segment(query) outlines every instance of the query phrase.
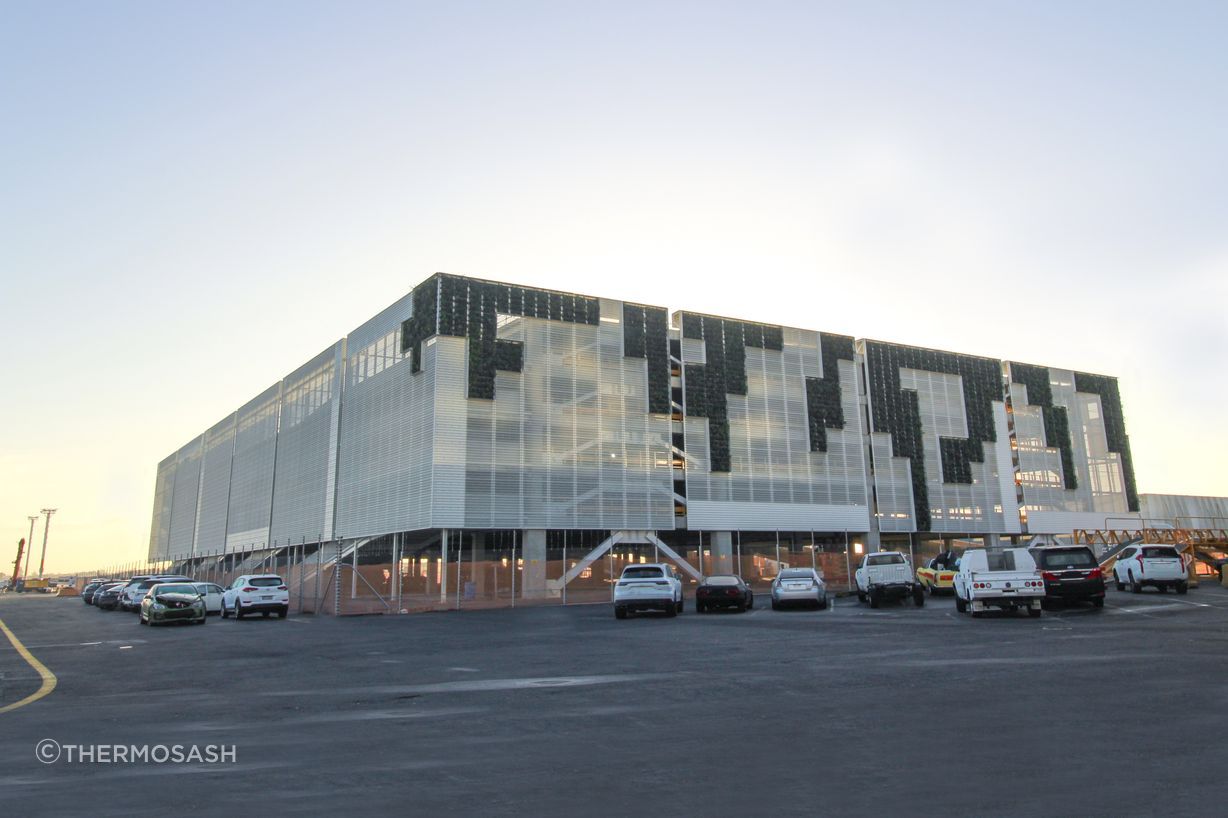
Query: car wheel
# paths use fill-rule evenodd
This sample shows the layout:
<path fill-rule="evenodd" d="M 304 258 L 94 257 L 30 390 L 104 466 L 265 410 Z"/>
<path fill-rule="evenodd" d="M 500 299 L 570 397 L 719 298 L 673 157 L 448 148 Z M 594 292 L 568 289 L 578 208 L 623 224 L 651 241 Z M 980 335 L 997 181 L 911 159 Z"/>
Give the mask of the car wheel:
<path fill-rule="evenodd" d="M 278 612 L 278 618 L 283 619 L 288 616 L 288 606 L 279 611 Z"/>
<path fill-rule="evenodd" d="M 697 599 L 696 604 L 696 613 L 705 613 L 705 607 L 704 603 L 700 602 Z"/>
<path fill-rule="evenodd" d="M 1185 595 L 1188 591 L 1188 581 L 1179 581 L 1176 586 L 1176 592 L 1180 595 Z"/>
<path fill-rule="evenodd" d="M 1132 593 L 1136 594 L 1140 594 L 1142 590 L 1142 585 L 1135 579 L 1132 570 L 1129 575 L 1129 579 Z"/>
<path fill-rule="evenodd" d="M 615 612 L 616 619 L 623 620 L 627 618 L 627 612 L 625 608 L 616 605 L 614 613 Z"/>
<path fill-rule="evenodd" d="M 818 606 L 820 610 L 827 610 L 829 605 L 829 601 L 825 592 L 820 601 Z"/>
<path fill-rule="evenodd" d="M 1029 617 L 1036 618 L 1040 617 L 1042 612 L 1040 608 L 1029 606 L 1028 610 Z"/>
<path fill-rule="evenodd" d="M 1119 577 L 1116 571 L 1114 571 L 1114 581 L 1116 590 L 1121 591 L 1125 590 L 1125 586 Z"/>
<path fill-rule="evenodd" d="M 920 586 L 914 586 L 913 595 L 914 607 L 922 607 L 925 603 L 925 590 Z"/>
<path fill-rule="evenodd" d="M 1103 596 L 1098 598 L 1093 598 L 1092 602 L 1095 608 L 1104 608 L 1104 600 Z"/>
<path fill-rule="evenodd" d="M 736 611 L 743 614 L 746 610 L 746 606 L 744 602 L 739 602 L 736 606 Z"/>
<path fill-rule="evenodd" d="M 857 595 L 859 602 L 863 603 L 867 602 L 867 595 L 859 590 L 858 589 Z"/>
<path fill-rule="evenodd" d="M 780 609 L 780 606 L 777 600 L 773 599 L 771 605 L 772 610 L 776 611 Z"/>
<path fill-rule="evenodd" d="M 877 590 L 872 590 L 869 595 L 869 604 L 872 609 L 876 609 L 880 607 L 881 597 Z"/>
<path fill-rule="evenodd" d="M 676 603 L 675 612 L 678 613 L 684 613 L 684 600 L 680 600 Z"/>
<path fill-rule="evenodd" d="M 677 609 L 676 604 L 671 602 L 667 607 L 665 611 L 666 618 L 673 618 L 677 616 Z"/>
<path fill-rule="evenodd" d="M 240 605 L 239 601 L 236 596 L 234 604 L 233 614 L 236 620 L 244 618 Z"/>
<path fill-rule="evenodd" d="M 754 598 L 752 594 L 748 596 L 747 605 L 747 610 L 753 610 L 754 606 Z"/>
<path fill-rule="evenodd" d="M 229 610 L 225 607 L 225 603 L 223 602 L 221 610 L 221 617 L 224 619 L 229 618 L 230 614 Z"/>
<path fill-rule="evenodd" d="M 955 605 L 958 613 L 965 613 L 967 609 L 967 605 L 965 601 L 956 594 L 955 599 Z"/>

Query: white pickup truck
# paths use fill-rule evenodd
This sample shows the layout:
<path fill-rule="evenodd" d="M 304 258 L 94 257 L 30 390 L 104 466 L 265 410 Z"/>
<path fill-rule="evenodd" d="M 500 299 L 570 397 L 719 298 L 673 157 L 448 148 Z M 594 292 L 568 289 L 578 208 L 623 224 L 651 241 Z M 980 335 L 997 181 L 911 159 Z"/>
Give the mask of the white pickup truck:
<path fill-rule="evenodd" d="M 872 608 L 878 608 L 883 601 L 911 598 L 916 607 L 923 606 L 925 599 L 924 588 L 914 577 L 910 564 L 902 552 L 885 551 L 866 554 L 855 572 L 855 580 L 859 602 L 869 602 Z"/>
<path fill-rule="evenodd" d="M 1043 580 L 1038 573 L 1034 560 L 1026 548 L 995 549 L 973 548 L 965 551 L 959 561 L 959 567 L 953 582 L 957 610 L 962 613 L 970 611 L 975 618 L 991 606 L 1009 610 L 1024 608 L 1032 618 L 1041 616 L 1045 589 Z"/>

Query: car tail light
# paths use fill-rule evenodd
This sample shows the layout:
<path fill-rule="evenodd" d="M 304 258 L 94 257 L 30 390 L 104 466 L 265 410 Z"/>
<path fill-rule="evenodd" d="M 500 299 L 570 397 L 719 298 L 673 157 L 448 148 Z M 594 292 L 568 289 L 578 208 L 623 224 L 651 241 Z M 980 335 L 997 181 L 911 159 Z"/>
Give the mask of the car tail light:
<path fill-rule="evenodd" d="M 246 593 L 250 593 L 257 592 L 258 589 L 256 587 L 252 587 L 248 586 L 250 587 L 245 587 L 241 590 Z"/>
<path fill-rule="evenodd" d="M 1136 557 L 1141 569 L 1144 565 L 1144 560 L 1141 551 Z"/>
<path fill-rule="evenodd" d="M 1102 572 L 1100 568 L 1095 568 L 1088 572 L 1085 579 L 1097 579 L 1102 577 Z"/>
<path fill-rule="evenodd" d="M 1060 577 L 1055 573 L 1045 571 L 1047 572 L 1042 572 L 1042 577 L 1044 581 L 1055 582 L 1059 581 Z"/>
<path fill-rule="evenodd" d="M 735 588 L 730 588 L 725 591 L 728 596 L 737 596 L 740 592 Z"/>
<path fill-rule="evenodd" d="M 276 589 L 280 591 L 284 591 L 288 590 L 288 586 L 284 585 L 280 585 L 280 586 Z"/>

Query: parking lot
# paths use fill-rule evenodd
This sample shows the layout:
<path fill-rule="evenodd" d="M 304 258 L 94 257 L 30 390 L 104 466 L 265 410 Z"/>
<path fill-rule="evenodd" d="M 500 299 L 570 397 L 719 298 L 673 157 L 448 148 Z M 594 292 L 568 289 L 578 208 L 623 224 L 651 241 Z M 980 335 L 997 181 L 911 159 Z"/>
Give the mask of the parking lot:
<path fill-rule="evenodd" d="M 139 628 L 135 615 L 99 612 L 75 598 L 0 596 L 0 619 L 58 679 L 51 695 L 0 716 L 0 794 L 23 815 L 269 812 L 276 814 L 536 815 L 863 814 L 956 815 L 1221 815 L 1228 797 L 1217 770 L 1228 724 L 1228 591 L 1205 583 L 1185 596 L 1110 592 L 1106 607 L 1047 612 L 1040 619 L 997 613 L 978 619 L 956 614 L 950 598 L 874 610 L 844 597 L 829 611 L 771 611 L 762 598 L 753 612 L 697 615 L 691 599 L 678 619 L 649 615 L 616 622 L 608 604 L 383 617 L 210 620 L 205 627 Z M 234 744 L 236 761 L 212 764 L 39 762 L 33 750 L 45 738 L 63 745 Z M 0 639 L 0 708 L 35 691 L 41 679 L 6 640 Z"/>

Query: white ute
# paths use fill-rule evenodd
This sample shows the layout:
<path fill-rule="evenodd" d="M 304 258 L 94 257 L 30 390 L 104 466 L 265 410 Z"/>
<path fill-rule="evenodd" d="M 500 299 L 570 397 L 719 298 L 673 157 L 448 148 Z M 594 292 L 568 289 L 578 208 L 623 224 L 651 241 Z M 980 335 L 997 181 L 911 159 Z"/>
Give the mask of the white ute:
<path fill-rule="evenodd" d="M 683 593 L 681 580 L 670 564 L 629 564 L 623 571 L 614 589 L 614 608 L 617 619 L 625 619 L 629 613 L 642 610 L 660 610 L 670 617 L 675 616 L 683 610 Z"/>
<path fill-rule="evenodd" d="M 924 606 L 925 596 L 924 587 L 915 580 L 911 566 L 904 554 L 900 552 L 885 551 L 866 554 L 854 574 L 859 602 L 869 601 L 871 608 L 878 608 L 883 601 L 911 598 L 916 607 Z"/>
<path fill-rule="evenodd" d="M 1045 593 L 1044 582 L 1038 573 L 1033 558 L 1026 548 L 985 549 L 973 548 L 965 551 L 960 559 L 959 568 L 953 581 L 957 611 L 962 613 L 970 611 L 975 618 L 990 606 L 1009 610 L 1025 608 L 1032 617 L 1040 617 Z"/>

